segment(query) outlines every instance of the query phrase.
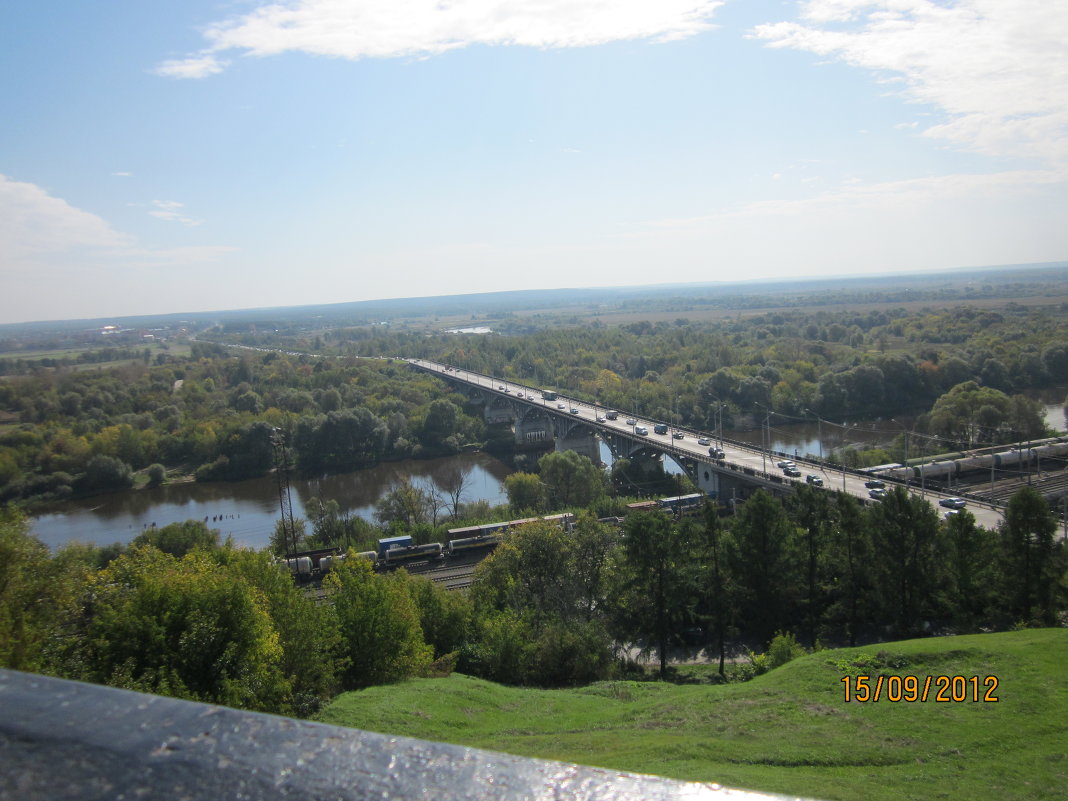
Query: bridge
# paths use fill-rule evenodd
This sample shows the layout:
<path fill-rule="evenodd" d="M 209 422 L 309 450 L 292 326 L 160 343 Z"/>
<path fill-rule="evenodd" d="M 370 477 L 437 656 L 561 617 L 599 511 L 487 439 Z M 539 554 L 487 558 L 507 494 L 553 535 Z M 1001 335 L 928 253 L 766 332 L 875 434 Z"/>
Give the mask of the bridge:
<path fill-rule="evenodd" d="M 866 484 L 873 476 L 815 460 L 794 458 L 713 434 L 673 425 L 618 409 L 616 419 L 607 419 L 608 408 L 525 384 L 421 359 L 400 359 L 414 367 L 454 383 L 470 397 L 482 399 L 486 423 L 512 423 L 517 443 L 553 442 L 558 450 L 575 450 L 600 463 L 598 440 L 606 444 L 614 459 L 624 458 L 639 461 L 670 456 L 702 490 L 726 505 L 746 497 L 759 487 L 781 496 L 793 491 L 797 483 L 805 483 L 810 475 L 818 478 L 823 489 L 844 491 L 866 504 L 875 503 Z M 886 478 L 887 486 L 898 485 L 935 506 L 940 512 L 939 501 L 953 497 L 964 497 L 978 524 L 994 530 L 1003 520 L 1003 508 L 973 496 L 956 496 Z M 801 476 L 786 475 L 777 463 L 788 460 L 794 463 Z M 722 459 L 711 456 L 710 447 L 722 451 Z"/>

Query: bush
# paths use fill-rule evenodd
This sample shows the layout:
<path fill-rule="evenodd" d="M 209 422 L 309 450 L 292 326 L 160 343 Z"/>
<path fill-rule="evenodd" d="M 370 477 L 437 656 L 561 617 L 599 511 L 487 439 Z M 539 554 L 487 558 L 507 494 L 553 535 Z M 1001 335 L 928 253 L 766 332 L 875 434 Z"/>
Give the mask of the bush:
<path fill-rule="evenodd" d="M 166 477 L 166 471 L 163 465 L 156 463 L 149 466 L 146 471 L 149 486 L 155 487 L 161 485 L 164 481 Z"/>

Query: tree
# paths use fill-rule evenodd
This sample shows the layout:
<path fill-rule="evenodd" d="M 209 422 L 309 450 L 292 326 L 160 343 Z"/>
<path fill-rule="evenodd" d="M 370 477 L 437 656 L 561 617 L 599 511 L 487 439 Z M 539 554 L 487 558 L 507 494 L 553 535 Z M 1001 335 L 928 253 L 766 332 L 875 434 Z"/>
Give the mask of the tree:
<path fill-rule="evenodd" d="M 134 483 L 131 468 L 127 464 L 116 458 L 103 455 L 96 455 L 90 460 L 83 475 L 78 483 L 78 489 L 87 492 L 97 492 L 110 491 L 129 488 Z"/>
<path fill-rule="evenodd" d="M 161 485 L 164 481 L 166 477 L 166 469 L 162 464 L 154 463 L 147 468 L 146 473 L 148 477 L 148 482 L 149 486 L 154 487 Z"/>
<path fill-rule="evenodd" d="M 619 607 L 620 630 L 641 638 L 658 652 L 660 677 L 665 678 L 669 648 L 686 624 L 691 621 L 696 591 L 696 578 L 687 527 L 674 526 L 665 514 L 656 511 L 633 513 L 626 518 L 622 546 L 622 596 Z"/>
<path fill-rule="evenodd" d="M 470 487 L 472 468 L 471 464 L 462 464 L 452 460 L 438 477 L 438 483 L 441 488 L 449 497 L 452 517 L 456 519 L 465 491 Z"/>
<path fill-rule="evenodd" d="M 506 477 L 504 483 L 505 489 L 509 499 L 509 505 L 513 512 L 519 513 L 525 510 L 536 512 L 544 511 L 547 507 L 547 489 L 537 474 L 518 472 Z"/>
<path fill-rule="evenodd" d="M 988 616 L 992 606 L 995 581 L 994 570 L 996 543 L 990 532 L 976 525 L 974 516 L 968 510 L 962 510 L 947 519 L 943 528 L 941 549 L 947 583 L 947 601 L 957 629 L 963 632 L 976 631 L 980 623 Z"/>
<path fill-rule="evenodd" d="M 278 709 L 285 704 L 290 688 L 280 669 L 281 651 L 277 634 L 260 594 L 213 561 L 204 551 L 193 551 L 180 560 L 153 547 L 133 548 L 89 579 L 82 618 L 77 621 L 78 635 L 65 659 L 72 677 L 152 693 L 265 711 Z"/>
<path fill-rule="evenodd" d="M 1032 622 L 1042 625 L 1054 625 L 1058 599 L 1058 578 L 1063 572 L 1064 544 L 1055 542 L 1056 521 L 1044 497 L 1034 488 L 1028 486 L 1020 489 L 1009 502 L 1000 535 L 1003 556 L 1002 569 L 1005 581 L 1004 592 L 1009 601 L 1009 609 L 1016 620 Z"/>
<path fill-rule="evenodd" d="M 422 674 L 431 662 L 433 649 L 424 642 L 418 608 L 407 589 L 402 575 L 375 575 L 368 560 L 350 558 L 342 562 L 326 576 L 324 583 L 334 604 L 342 637 L 341 648 L 348 661 L 343 673 L 345 687 L 356 688 L 396 681 Z"/>
<path fill-rule="evenodd" d="M 707 609 L 706 614 L 712 621 L 716 647 L 719 657 L 719 675 L 725 677 L 725 640 L 728 609 L 727 582 L 725 555 L 724 532 L 720 522 L 718 506 L 715 501 L 706 500 L 703 512 L 704 529 L 703 534 L 702 562 L 707 566 Z"/>
<path fill-rule="evenodd" d="M 777 630 L 790 628 L 796 621 L 792 613 L 797 607 L 801 594 L 798 571 L 798 531 L 780 504 L 767 492 L 759 490 L 746 501 L 734 519 L 732 546 L 728 559 L 735 582 L 740 624 L 744 631 L 766 642 Z"/>
<path fill-rule="evenodd" d="M 160 528 L 151 528 L 136 536 L 130 545 L 137 547 L 151 545 L 168 554 L 180 558 L 196 548 L 211 550 L 219 546 L 219 531 L 207 528 L 206 523 L 195 519 L 166 525 Z"/>
<path fill-rule="evenodd" d="M 86 576 L 85 566 L 64 556 L 63 550 L 54 558 L 50 557 L 48 547 L 28 533 L 28 527 L 23 516 L 12 508 L 4 507 L 0 509 L 0 667 L 31 672 L 54 671 L 52 651 L 59 640 L 63 621 Z"/>
<path fill-rule="evenodd" d="M 378 501 L 375 507 L 375 517 L 380 523 L 387 524 L 397 522 L 407 527 L 429 523 L 436 525 L 438 512 L 441 508 L 439 499 L 429 491 L 412 484 L 410 478 L 406 476 Z"/>
<path fill-rule="evenodd" d="M 910 494 L 901 486 L 893 488 L 871 512 L 872 533 L 877 567 L 875 572 L 887 619 L 892 621 L 896 633 L 901 636 L 918 633 L 922 620 L 934 610 L 933 603 L 939 563 L 936 547 L 939 533 L 939 519 L 932 506 L 924 499 Z"/>
<path fill-rule="evenodd" d="M 333 605 L 316 602 L 299 588 L 287 573 L 280 570 L 268 553 L 225 547 L 215 551 L 215 557 L 224 568 L 260 593 L 276 630 L 281 651 L 279 669 L 292 689 L 285 706 L 274 711 L 306 717 L 311 716 L 337 693 L 343 661 L 340 655 L 341 635 Z"/>
<path fill-rule="evenodd" d="M 540 478 L 548 489 L 550 500 L 555 509 L 575 506 L 587 507 L 605 491 L 605 475 L 603 470 L 591 462 L 588 458 L 569 450 L 547 454 L 538 461 Z"/>

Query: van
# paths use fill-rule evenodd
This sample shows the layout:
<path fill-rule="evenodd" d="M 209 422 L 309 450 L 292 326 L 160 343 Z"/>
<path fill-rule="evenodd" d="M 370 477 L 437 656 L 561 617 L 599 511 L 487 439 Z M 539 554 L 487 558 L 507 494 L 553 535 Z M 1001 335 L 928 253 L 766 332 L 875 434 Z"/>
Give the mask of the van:
<path fill-rule="evenodd" d="M 618 411 L 612 410 L 608 410 L 605 414 L 606 420 L 616 420 L 618 417 Z"/>
<path fill-rule="evenodd" d="M 659 423 L 654 425 L 654 434 L 666 434 L 668 430 L 667 424 Z"/>
<path fill-rule="evenodd" d="M 648 429 L 644 426 L 635 426 L 635 433 L 641 436 L 648 436 Z"/>

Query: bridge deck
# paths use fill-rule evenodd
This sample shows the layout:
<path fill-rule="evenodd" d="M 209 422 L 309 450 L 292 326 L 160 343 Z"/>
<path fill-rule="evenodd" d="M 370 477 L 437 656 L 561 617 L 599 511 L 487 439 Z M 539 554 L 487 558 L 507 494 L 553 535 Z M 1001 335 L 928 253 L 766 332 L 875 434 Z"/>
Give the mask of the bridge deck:
<path fill-rule="evenodd" d="M 416 368 L 477 389 L 488 395 L 506 398 L 512 403 L 523 404 L 586 426 L 605 437 L 620 437 L 639 442 L 645 447 L 680 459 L 696 461 L 726 475 L 730 475 L 760 486 L 790 490 L 794 483 L 804 483 L 806 475 L 816 475 L 823 479 L 823 489 L 844 491 L 867 503 L 872 502 L 865 484 L 872 476 L 811 460 L 797 459 L 703 432 L 669 425 L 667 434 L 654 434 L 654 425 L 666 423 L 618 409 L 619 417 L 615 420 L 600 420 L 608 409 L 557 392 L 555 400 L 545 400 L 541 388 L 420 359 L 401 359 Z M 1003 521 L 1002 508 L 979 497 L 963 495 L 968 501 L 968 508 L 981 526 L 994 529 Z M 938 501 L 951 495 L 910 484 L 906 489 L 914 495 L 922 497 L 937 507 Z M 709 456 L 708 447 L 697 444 L 697 438 L 708 438 L 725 451 L 725 459 L 717 460 Z M 784 459 L 794 461 L 802 475 L 796 478 L 784 475 L 775 462 Z M 684 437 L 677 439 L 672 437 L 671 431 L 680 431 Z M 637 434 L 638 427 L 648 428 L 648 435 Z M 905 486 L 900 482 L 886 479 L 886 484 Z"/>

